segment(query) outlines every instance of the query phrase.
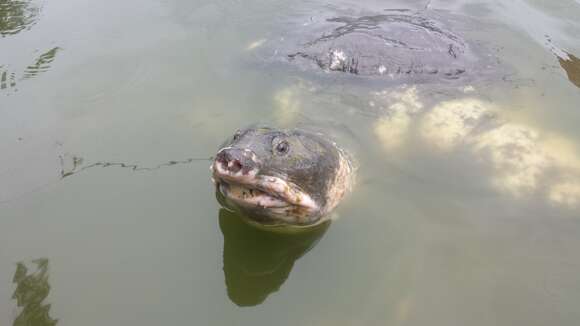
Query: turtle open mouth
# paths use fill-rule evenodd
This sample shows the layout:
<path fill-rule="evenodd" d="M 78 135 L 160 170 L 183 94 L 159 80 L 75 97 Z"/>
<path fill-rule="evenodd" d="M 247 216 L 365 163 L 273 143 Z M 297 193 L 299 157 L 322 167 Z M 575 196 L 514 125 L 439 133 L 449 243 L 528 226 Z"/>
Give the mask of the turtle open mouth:
<path fill-rule="evenodd" d="M 287 216 L 295 215 L 299 212 L 303 215 L 311 215 L 319 209 L 316 203 L 307 193 L 302 191 L 296 186 L 280 177 L 259 175 L 258 168 L 246 169 L 236 167 L 236 162 L 226 161 L 216 159 L 211 167 L 213 174 L 213 181 L 218 191 L 227 199 L 231 201 L 236 205 L 246 208 L 252 208 L 261 209 L 266 215 Z"/>
<path fill-rule="evenodd" d="M 246 206 L 253 206 L 263 208 L 284 208 L 291 205 L 284 200 L 276 195 L 265 192 L 256 188 L 252 188 L 252 186 L 230 183 L 221 180 L 221 182 L 217 182 L 216 185 L 218 189 L 223 195 L 239 204 Z"/>

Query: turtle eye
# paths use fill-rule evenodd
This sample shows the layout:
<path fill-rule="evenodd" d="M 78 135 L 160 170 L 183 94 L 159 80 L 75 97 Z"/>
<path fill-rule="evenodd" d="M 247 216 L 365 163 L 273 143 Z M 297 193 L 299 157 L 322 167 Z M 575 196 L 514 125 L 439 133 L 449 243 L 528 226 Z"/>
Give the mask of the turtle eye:
<path fill-rule="evenodd" d="M 278 154 L 283 154 L 287 153 L 290 147 L 289 143 L 287 141 L 283 140 L 282 139 L 275 147 L 275 149 Z"/>
<path fill-rule="evenodd" d="M 236 141 L 241 137 L 241 131 L 239 130 L 237 130 L 233 137 L 233 140 Z"/>

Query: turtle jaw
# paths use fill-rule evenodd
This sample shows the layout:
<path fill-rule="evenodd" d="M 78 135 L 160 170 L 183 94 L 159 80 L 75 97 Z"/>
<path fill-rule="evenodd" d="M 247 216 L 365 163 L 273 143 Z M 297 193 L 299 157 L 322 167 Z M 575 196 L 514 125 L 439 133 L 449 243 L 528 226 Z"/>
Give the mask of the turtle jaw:
<path fill-rule="evenodd" d="M 268 224 L 309 225 L 317 222 L 320 209 L 316 202 L 306 193 L 293 184 L 281 177 L 260 175 L 257 168 L 247 171 L 231 172 L 223 162 L 215 161 L 210 168 L 213 172 L 212 179 L 216 187 L 216 191 L 224 197 L 226 206 L 231 206 L 245 213 L 257 223 Z"/>
<path fill-rule="evenodd" d="M 227 182 L 222 179 L 216 183 L 216 189 L 223 195 L 243 207 L 256 207 L 266 209 L 277 209 L 286 208 L 292 205 L 282 199 L 258 189 L 250 186 Z"/>

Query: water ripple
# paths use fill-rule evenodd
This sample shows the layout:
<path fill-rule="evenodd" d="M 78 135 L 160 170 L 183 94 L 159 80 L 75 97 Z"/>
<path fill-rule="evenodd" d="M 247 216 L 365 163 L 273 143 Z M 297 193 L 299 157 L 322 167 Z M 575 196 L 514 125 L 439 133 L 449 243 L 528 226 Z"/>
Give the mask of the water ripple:
<path fill-rule="evenodd" d="M 23 80 L 29 79 L 38 75 L 41 73 L 46 72 L 50 68 L 50 64 L 54 61 L 56 53 L 62 49 L 58 47 L 54 47 L 39 56 L 36 60 L 34 64 L 27 66 L 24 72 L 22 79 Z"/>
<path fill-rule="evenodd" d="M 9 88 L 14 88 L 16 85 L 16 74 L 13 72 L 8 71 L 4 66 L 0 66 L 0 90 L 3 90 Z"/>
<path fill-rule="evenodd" d="M 18 74 L 13 71 L 11 71 L 9 67 L 0 65 L 0 91 L 9 90 L 9 89 L 16 90 L 17 85 L 17 81 L 21 81 L 33 78 L 49 70 L 52 62 L 53 62 L 57 53 L 62 50 L 60 47 L 55 47 L 39 55 L 35 60 L 33 64 L 27 66 L 21 74 Z"/>
<path fill-rule="evenodd" d="M 28 30 L 37 22 L 41 7 L 36 5 L 29 1 L 22 1 L 0 0 L 0 35 L 3 37 L 16 34 L 24 30 Z"/>

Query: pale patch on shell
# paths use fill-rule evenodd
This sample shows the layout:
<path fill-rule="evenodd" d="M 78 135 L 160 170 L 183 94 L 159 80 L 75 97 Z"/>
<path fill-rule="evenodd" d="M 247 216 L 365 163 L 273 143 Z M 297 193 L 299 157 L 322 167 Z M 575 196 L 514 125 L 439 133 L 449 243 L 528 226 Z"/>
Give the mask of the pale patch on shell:
<path fill-rule="evenodd" d="M 466 85 L 463 89 L 463 92 L 466 93 L 470 93 L 475 91 L 475 88 L 473 86 L 469 85 L 467 87 Z"/>
<path fill-rule="evenodd" d="M 381 75 L 384 74 L 385 71 L 386 73 L 387 69 L 384 65 L 380 65 L 378 68 L 379 75 L 380 73 Z"/>
<path fill-rule="evenodd" d="M 339 68 L 343 67 L 347 60 L 347 56 L 345 54 L 342 50 L 331 50 L 330 55 L 330 61 L 329 68 L 332 70 L 341 69 Z"/>

